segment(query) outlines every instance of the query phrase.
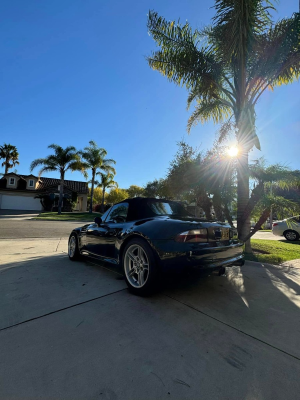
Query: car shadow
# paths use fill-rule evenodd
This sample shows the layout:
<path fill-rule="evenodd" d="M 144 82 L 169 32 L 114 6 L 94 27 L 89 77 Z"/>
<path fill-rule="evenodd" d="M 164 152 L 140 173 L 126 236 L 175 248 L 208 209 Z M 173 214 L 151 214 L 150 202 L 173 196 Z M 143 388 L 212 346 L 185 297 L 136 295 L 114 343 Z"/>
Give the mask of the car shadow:
<path fill-rule="evenodd" d="M 53 253 L 46 255 L 39 255 L 32 253 L 17 261 L 10 261 L 2 262 L 0 269 L 0 280 L 1 284 L 0 297 L 0 329 L 2 329 L 61 310 L 126 289 L 126 283 L 119 279 L 120 275 L 111 269 L 106 268 L 102 263 L 95 264 L 84 258 L 79 261 L 70 261 L 66 253 Z"/>

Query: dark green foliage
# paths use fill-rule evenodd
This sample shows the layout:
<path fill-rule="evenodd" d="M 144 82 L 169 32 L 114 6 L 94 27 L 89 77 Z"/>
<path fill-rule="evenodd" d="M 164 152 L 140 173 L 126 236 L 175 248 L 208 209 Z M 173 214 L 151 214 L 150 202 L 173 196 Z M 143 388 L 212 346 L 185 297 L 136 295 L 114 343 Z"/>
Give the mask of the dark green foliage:
<path fill-rule="evenodd" d="M 103 172 L 115 175 L 116 172 L 113 166 L 117 162 L 114 160 L 105 158 L 107 155 L 107 151 L 103 148 L 98 147 L 95 141 L 89 141 L 89 146 L 85 147 L 80 153 L 85 162 L 84 161 L 85 170 L 92 170 L 91 189 L 91 194 L 90 201 L 89 212 L 92 213 L 93 206 L 93 202 L 94 188 L 96 175 Z"/>
<path fill-rule="evenodd" d="M 4 163 L 3 161 L 1 165 L 5 167 L 5 174 L 9 172 L 7 171 L 16 165 L 19 165 L 19 160 L 18 162 L 19 154 L 16 147 L 10 144 L 8 144 L 4 143 L 0 148 L 0 159 L 4 159 Z"/>
<path fill-rule="evenodd" d="M 144 188 L 144 195 L 145 197 L 158 198 L 173 199 L 173 195 L 166 179 L 160 178 L 162 179 L 155 179 L 152 181 L 147 183 Z"/>
<path fill-rule="evenodd" d="M 40 158 L 35 160 L 31 163 L 30 170 L 32 171 L 38 166 L 42 167 L 39 173 L 40 176 L 43 172 L 58 171 L 60 175 L 60 192 L 58 210 L 59 215 L 62 210 L 62 202 L 64 195 L 63 191 L 64 189 L 64 184 L 65 172 L 68 170 L 75 171 L 79 171 L 86 175 L 85 170 L 85 166 L 82 162 L 79 153 L 74 146 L 69 146 L 64 149 L 60 145 L 52 144 L 47 147 L 54 150 L 54 154 L 50 155 L 45 158 Z"/>
<path fill-rule="evenodd" d="M 296 13 L 290 18 L 286 18 L 273 24 L 269 10 L 274 9 L 273 2 L 266 0 L 215 0 L 216 13 L 211 26 L 201 30 L 193 30 L 189 24 L 166 20 L 155 12 L 151 11 L 148 16 L 148 30 L 159 48 L 147 59 L 150 67 L 158 71 L 177 85 L 184 85 L 189 92 L 188 107 L 196 105 L 188 121 L 188 131 L 199 122 L 203 123 L 211 119 L 216 123 L 221 123 L 220 138 L 221 143 L 231 131 L 235 134 L 240 153 L 237 178 L 238 184 L 237 225 L 242 240 L 250 232 L 250 220 L 244 218 L 249 196 L 249 183 L 248 154 L 254 145 L 260 150 L 260 143 L 256 133 L 256 118 L 255 107 L 261 95 L 268 88 L 273 88 L 279 85 L 291 83 L 300 76 L 300 13 Z"/>
<path fill-rule="evenodd" d="M 141 187 L 136 185 L 132 185 L 127 189 L 126 189 L 130 198 L 139 197 L 143 197 L 144 195 L 144 189 Z"/>

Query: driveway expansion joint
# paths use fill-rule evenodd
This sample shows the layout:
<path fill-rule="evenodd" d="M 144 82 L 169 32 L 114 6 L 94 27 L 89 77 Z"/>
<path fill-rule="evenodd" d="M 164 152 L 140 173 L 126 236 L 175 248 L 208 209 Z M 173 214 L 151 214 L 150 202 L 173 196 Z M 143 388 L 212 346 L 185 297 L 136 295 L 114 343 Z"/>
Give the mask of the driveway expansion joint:
<path fill-rule="evenodd" d="M 122 291 L 127 290 L 127 288 L 123 288 L 113 292 L 94 298 L 78 303 L 69 306 L 53 311 L 47 313 L 39 316 L 35 317 L 29 319 L 0 329 L 0 332 L 28 323 L 48 316 L 54 314 L 73 308 L 74 308 L 81 305 L 92 302 L 111 295 L 118 293 Z"/>
<path fill-rule="evenodd" d="M 173 297 L 165 294 L 165 296 L 201 314 L 207 316 L 207 317 L 216 321 L 240 333 L 253 339 L 270 347 L 293 358 L 299 361 L 300 361 L 300 358 L 271 344 L 265 341 L 245 332 L 223 321 L 219 320 L 219 319 L 208 314 L 192 306 Z"/>
<path fill-rule="evenodd" d="M 55 251 L 56 253 L 57 251 L 61 241 L 61 239 L 60 237 Z"/>

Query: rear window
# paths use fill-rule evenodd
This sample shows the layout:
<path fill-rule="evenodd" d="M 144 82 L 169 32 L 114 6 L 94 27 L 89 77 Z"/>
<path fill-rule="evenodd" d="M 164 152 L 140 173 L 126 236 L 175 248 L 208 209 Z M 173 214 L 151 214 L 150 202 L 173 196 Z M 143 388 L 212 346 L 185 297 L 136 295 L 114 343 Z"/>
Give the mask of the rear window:
<path fill-rule="evenodd" d="M 291 220 L 295 222 L 300 223 L 300 216 L 295 217 L 291 218 Z"/>
<path fill-rule="evenodd" d="M 150 201 L 147 203 L 151 210 L 155 215 L 162 216 L 183 216 L 181 217 L 188 216 L 192 216 L 185 209 L 181 204 L 173 202 L 157 201 Z"/>

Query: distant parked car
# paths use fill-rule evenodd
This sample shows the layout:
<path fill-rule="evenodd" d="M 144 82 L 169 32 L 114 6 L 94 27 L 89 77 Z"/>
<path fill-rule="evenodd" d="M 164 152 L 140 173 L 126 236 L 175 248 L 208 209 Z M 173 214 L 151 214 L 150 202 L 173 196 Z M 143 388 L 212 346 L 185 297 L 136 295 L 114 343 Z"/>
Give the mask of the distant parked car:
<path fill-rule="evenodd" d="M 69 239 L 68 255 L 71 260 L 75 260 L 84 253 L 121 266 L 123 271 L 126 282 L 131 291 L 137 294 L 145 294 L 153 289 L 158 279 L 161 270 L 170 271 L 191 266 L 202 268 L 216 269 L 222 272 L 225 266 L 240 265 L 244 264 L 242 243 L 235 237 L 233 228 L 226 223 L 203 220 L 190 215 L 180 203 L 161 199 L 143 198 L 135 198 L 125 200 L 113 206 L 100 217 L 96 217 L 95 222 L 73 230 Z"/>
<path fill-rule="evenodd" d="M 299 240 L 300 234 L 300 216 L 293 216 L 295 217 L 288 218 L 281 221 L 277 221 L 273 223 L 272 228 L 272 233 L 275 235 L 279 236 L 283 236 L 289 241 L 294 241 Z"/>
<path fill-rule="evenodd" d="M 269 219 L 261 226 L 263 227 L 261 228 L 266 230 L 271 229 L 271 223 Z"/>

